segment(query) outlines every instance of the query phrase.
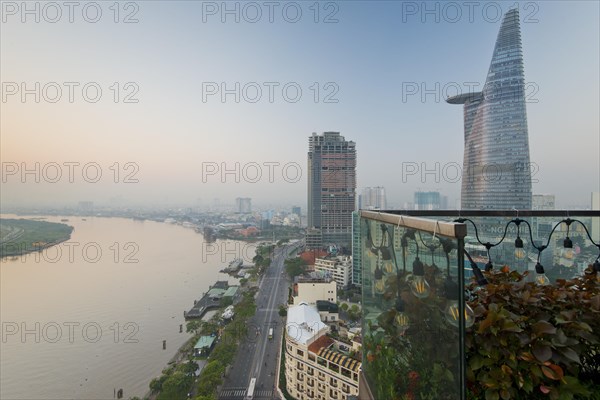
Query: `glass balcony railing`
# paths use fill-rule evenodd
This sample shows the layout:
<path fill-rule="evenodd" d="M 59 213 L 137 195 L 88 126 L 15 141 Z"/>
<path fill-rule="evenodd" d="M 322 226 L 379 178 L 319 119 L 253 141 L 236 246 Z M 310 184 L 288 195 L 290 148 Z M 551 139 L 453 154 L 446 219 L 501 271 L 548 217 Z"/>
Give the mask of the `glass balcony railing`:
<path fill-rule="evenodd" d="M 436 400 L 452 400 L 463 398 L 464 362 L 462 349 L 465 325 L 473 317 L 470 310 L 465 315 L 463 252 L 466 227 L 464 223 L 446 222 L 365 211 L 361 211 L 363 306 L 363 360 L 362 369 L 374 398 L 425 398 L 424 393 Z"/>
<path fill-rule="evenodd" d="M 434 210 L 432 211 L 389 211 L 390 214 L 425 218 L 448 222 L 460 220 L 466 224 L 467 232 L 464 242 L 465 249 L 474 261 L 481 269 L 506 266 L 521 273 L 528 271 L 527 281 L 533 281 L 537 278 L 536 267 L 538 263 L 543 266 L 544 272 L 550 283 L 558 279 L 569 279 L 581 275 L 587 267 L 595 262 L 599 252 L 598 247 L 593 243 L 600 244 L 600 211 L 452 211 Z M 465 277 L 469 282 L 473 275 L 471 264 L 465 257 Z"/>
<path fill-rule="evenodd" d="M 363 301 L 363 356 L 361 384 L 371 398 L 432 399 L 441 400 L 526 395 L 533 390 L 558 396 L 573 390 L 564 381 L 584 392 L 594 393 L 593 384 L 600 376 L 600 338 L 595 332 L 599 331 L 600 323 L 600 212 L 532 211 L 461 211 L 360 211 L 361 262 Z"/>

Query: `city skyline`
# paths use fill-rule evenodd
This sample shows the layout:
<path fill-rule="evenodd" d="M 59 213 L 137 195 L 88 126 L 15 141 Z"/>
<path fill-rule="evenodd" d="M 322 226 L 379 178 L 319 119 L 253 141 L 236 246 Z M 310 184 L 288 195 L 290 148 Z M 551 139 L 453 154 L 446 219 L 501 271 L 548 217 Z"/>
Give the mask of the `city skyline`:
<path fill-rule="evenodd" d="M 355 2 L 338 4 L 337 23 L 321 23 L 333 10 L 321 10 L 320 23 L 313 22 L 313 11 L 305 7 L 302 20 L 294 24 L 281 19 L 251 23 L 202 14 L 202 4 L 139 3 L 138 24 L 114 24 L 108 8 L 98 25 L 79 20 L 73 23 L 21 22 L 20 16 L 7 15 L 2 26 L 2 77 L 3 85 L 1 155 L 4 166 L 2 205 L 66 206 L 86 200 L 100 206 L 119 196 L 128 206 L 209 203 L 216 197 L 231 204 L 240 193 L 253 199 L 253 205 L 302 203 L 307 182 L 303 148 L 307 131 L 338 130 L 362 145 L 357 167 L 357 187 L 385 185 L 390 207 L 410 202 L 414 190 L 441 190 L 453 205 L 459 197 L 461 182 L 454 177 L 462 165 L 462 115 L 444 102 L 447 95 L 481 89 L 501 19 L 482 15 L 480 6 L 472 16 L 464 10 L 457 22 L 445 14 L 408 13 L 399 2 Z M 527 75 L 526 96 L 534 193 L 555 193 L 557 207 L 588 206 L 590 192 L 599 190 L 598 133 L 598 4 L 586 2 L 519 3 Z M 237 104 L 234 95 L 207 95 L 215 83 L 248 89 Z M 96 104 L 82 100 L 81 88 L 88 82 L 98 82 L 104 95 Z M 280 89 L 291 81 L 300 85 L 304 97 L 294 104 L 283 98 Z M 35 90 L 35 82 L 40 82 L 40 103 L 34 101 L 35 95 L 8 94 L 16 87 Z M 94 162 L 101 166 L 102 180 L 93 183 L 93 168 L 82 178 L 82 166 Z M 259 82 L 264 99 L 256 103 L 247 102 L 256 88 L 248 83 Z M 265 82 L 278 82 L 275 100 L 269 103 Z M 32 174 L 22 179 L 22 170 L 34 168 L 38 162 L 41 177 L 36 183 Z M 578 147 L 578 157 L 569 157 L 567 169 L 562 162 L 567 147 Z M 75 100 L 69 103 L 66 82 L 78 82 Z M 50 103 L 56 87 L 48 84 L 57 81 L 63 92 L 62 101 Z M 64 163 L 79 163 L 72 183 L 68 180 L 69 169 Z M 55 164 L 61 166 L 62 179 L 54 184 Z M 239 182 L 222 171 L 238 169 Z M 318 64 L 307 63 L 305 53 L 320 59 Z M 259 164 L 261 180 L 251 180 Z M 125 95 L 140 102 L 123 103 Z M 119 88 L 119 102 L 112 101 Z M 502 13 L 510 6 L 501 3 Z M 273 182 L 268 178 L 272 166 Z"/>

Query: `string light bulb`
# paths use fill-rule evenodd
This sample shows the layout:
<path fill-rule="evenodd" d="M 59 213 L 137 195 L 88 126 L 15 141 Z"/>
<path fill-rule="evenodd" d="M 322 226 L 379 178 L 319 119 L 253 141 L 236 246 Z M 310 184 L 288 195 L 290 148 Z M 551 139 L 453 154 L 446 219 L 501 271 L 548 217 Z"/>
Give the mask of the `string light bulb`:
<path fill-rule="evenodd" d="M 430 293 L 430 285 L 426 280 L 424 276 L 424 265 L 417 256 L 413 264 L 413 276 L 409 284 L 410 289 L 413 295 L 418 298 L 422 299 L 428 297 Z"/>
<path fill-rule="evenodd" d="M 386 247 L 382 247 L 381 250 L 381 256 L 383 271 L 387 274 L 389 274 L 395 272 L 395 266 L 393 262 L 390 250 Z"/>
<path fill-rule="evenodd" d="M 514 252 L 515 258 L 519 259 L 523 259 L 524 258 L 526 254 L 524 250 L 523 249 L 524 245 L 523 241 L 520 237 L 519 234 L 519 230 L 517 233 L 517 237 L 515 240 L 515 250 Z"/>
<path fill-rule="evenodd" d="M 396 304 L 395 311 L 396 309 L 396 314 L 394 318 L 394 323 L 397 327 L 398 331 L 401 335 L 405 333 L 409 326 L 409 319 L 407 315 L 404 311 L 405 311 L 404 307 L 404 303 L 401 298 L 398 298 Z"/>
<path fill-rule="evenodd" d="M 536 284 L 540 285 L 541 286 L 549 285 L 550 281 L 548 277 L 546 276 L 544 268 L 538 261 L 535 267 L 535 269 L 536 275 L 534 280 Z"/>
<path fill-rule="evenodd" d="M 385 286 L 384 275 L 381 269 L 377 266 L 374 272 L 374 288 L 376 293 L 379 294 L 383 294 L 385 291 Z"/>
<path fill-rule="evenodd" d="M 516 259 L 521 259 L 525 258 L 526 254 L 524 250 L 525 249 L 519 248 L 515 248 L 514 254 Z"/>
<path fill-rule="evenodd" d="M 458 299 L 459 286 L 448 276 L 445 283 L 445 288 L 446 296 L 448 301 L 444 310 L 444 315 L 447 322 L 453 326 L 458 328 L 460 324 L 460 309 Z M 465 303 L 464 306 L 464 320 L 465 328 L 470 328 L 474 323 L 474 313 L 470 306 Z"/>

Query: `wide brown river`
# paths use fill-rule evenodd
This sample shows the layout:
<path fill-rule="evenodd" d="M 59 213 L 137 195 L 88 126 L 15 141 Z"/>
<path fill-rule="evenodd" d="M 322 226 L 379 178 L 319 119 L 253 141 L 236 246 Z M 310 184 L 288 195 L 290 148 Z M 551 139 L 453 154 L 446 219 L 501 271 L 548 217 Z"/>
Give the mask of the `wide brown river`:
<path fill-rule="evenodd" d="M 2 324 L 2 339 L 0 343 L 0 399 L 113 399 L 115 389 L 124 389 L 124 398 L 144 395 L 152 378 L 158 376 L 177 350 L 190 337 L 185 331 L 183 311 L 189 309 L 216 280 L 228 280 L 233 284 L 236 280 L 219 272 L 232 258 L 241 257 L 248 263 L 253 256 L 254 245 L 231 241 L 220 241 L 207 245 L 201 235 L 188 228 L 172 224 L 116 218 L 97 218 L 63 217 L 75 228 L 69 241 L 38 253 L 0 261 L 0 317 Z M 47 217 L 47 221 L 60 222 L 61 217 Z M 162 349 L 162 340 L 167 340 L 167 350 Z M 16 218 L 4 214 L 3 218 Z M 183 333 L 178 332 L 183 323 Z"/>

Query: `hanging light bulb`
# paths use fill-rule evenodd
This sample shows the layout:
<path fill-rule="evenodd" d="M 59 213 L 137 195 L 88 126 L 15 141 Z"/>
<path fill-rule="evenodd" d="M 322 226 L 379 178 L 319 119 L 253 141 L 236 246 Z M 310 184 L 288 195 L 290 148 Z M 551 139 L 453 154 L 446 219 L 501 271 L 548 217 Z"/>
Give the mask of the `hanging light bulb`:
<path fill-rule="evenodd" d="M 395 272 L 395 266 L 393 262 L 390 250 L 386 247 L 385 247 L 381 249 L 381 255 L 383 271 L 387 274 L 389 274 Z"/>
<path fill-rule="evenodd" d="M 455 327 L 459 327 L 459 317 L 460 313 L 459 309 L 458 300 L 449 301 L 445 309 L 445 320 Z M 468 304 L 465 304 L 464 307 L 465 328 L 470 328 L 474 323 L 474 312 Z"/>
<path fill-rule="evenodd" d="M 448 277 L 445 283 L 445 290 L 448 301 L 444 311 L 446 321 L 455 327 L 459 327 L 460 321 L 460 309 L 458 301 L 458 293 L 459 289 L 457 284 L 449 277 Z M 470 328 L 474 323 L 474 313 L 470 306 L 465 303 L 464 306 L 464 320 L 465 328 Z"/>
<path fill-rule="evenodd" d="M 538 262 L 535 267 L 536 275 L 534 280 L 536 284 L 543 286 L 551 284 L 550 283 L 550 279 L 546 276 L 545 271 L 543 266 Z"/>
<path fill-rule="evenodd" d="M 374 288 L 376 293 L 379 294 L 383 294 L 385 291 L 385 286 L 384 275 L 381 269 L 377 266 L 374 272 Z"/>
<path fill-rule="evenodd" d="M 524 258 L 526 254 L 523 248 L 524 246 L 523 241 L 520 237 L 518 232 L 517 234 L 517 238 L 515 240 L 515 250 L 514 252 L 515 258 L 519 259 L 523 259 Z"/>
<path fill-rule="evenodd" d="M 383 265 L 382 265 L 384 273 L 386 274 L 390 274 L 394 272 L 395 272 L 395 267 L 392 261 L 390 260 L 385 260 L 387 261 L 383 261 Z"/>
<path fill-rule="evenodd" d="M 525 249 L 519 248 L 515 248 L 514 254 L 516 259 L 521 259 L 525 258 L 526 254 L 524 250 Z"/>
<path fill-rule="evenodd" d="M 424 268 L 423 264 L 417 256 L 413 264 L 413 277 L 410 281 L 410 289 L 412 293 L 415 297 L 423 299 L 429 296 L 430 292 L 430 286 L 424 277 Z"/>
<path fill-rule="evenodd" d="M 409 326 L 409 319 L 407 315 L 404 311 L 404 303 L 401 298 L 398 298 L 396 305 L 396 314 L 394 318 L 394 322 L 398 330 L 401 335 L 405 333 Z"/>

